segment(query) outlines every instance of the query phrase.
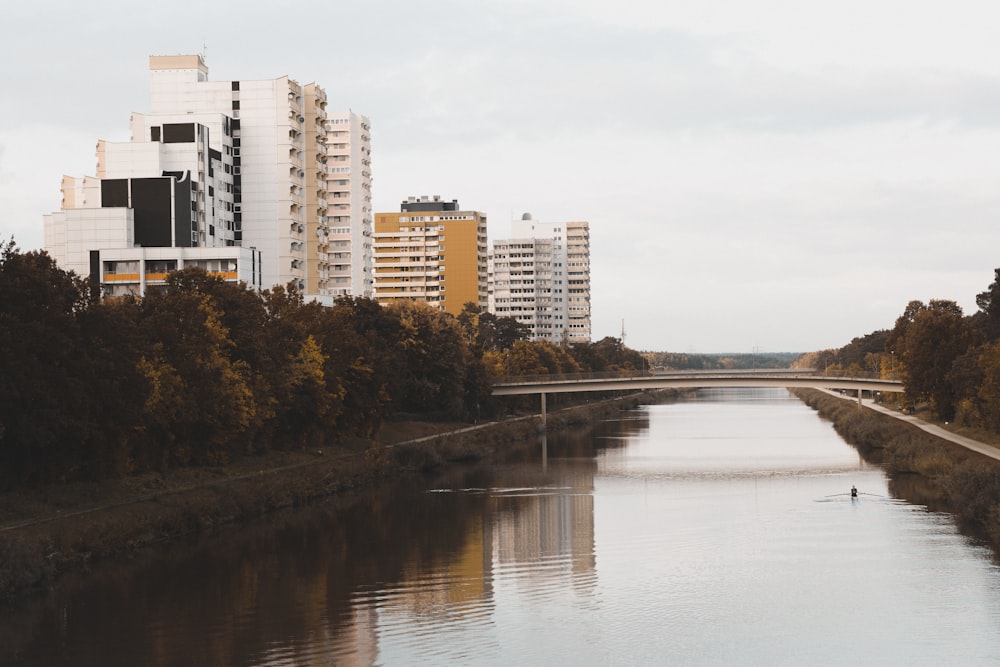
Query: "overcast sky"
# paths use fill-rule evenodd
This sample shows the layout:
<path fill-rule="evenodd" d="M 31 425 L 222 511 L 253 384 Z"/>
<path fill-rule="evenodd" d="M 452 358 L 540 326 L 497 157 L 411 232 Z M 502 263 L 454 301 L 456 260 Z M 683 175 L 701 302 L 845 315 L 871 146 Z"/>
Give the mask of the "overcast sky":
<path fill-rule="evenodd" d="M 910 299 L 952 298 L 970 314 L 1000 265 L 1000 44 L 995 34 L 1000 8 L 994 0 L 842 0 L 833 3 L 802 0 L 474 0 L 269 3 L 255 2 L 57 2 L 43 0 L 6 7 L 0 27 L 0 235 L 29 250 L 42 246 L 42 215 L 59 208 L 61 175 L 94 174 L 96 140 L 128 140 L 128 113 L 149 111 L 148 56 L 205 52 L 211 79 L 266 79 L 285 75 L 326 88 L 332 109 L 350 108 L 372 119 L 375 211 L 394 211 L 408 195 L 440 195 L 488 215 L 490 238 L 510 237 L 510 220 L 530 211 L 539 221 L 588 220 L 591 226 L 593 339 L 626 334 L 626 345 L 638 349 L 690 352 L 808 351 L 845 345 L 854 337 L 891 326 Z"/>

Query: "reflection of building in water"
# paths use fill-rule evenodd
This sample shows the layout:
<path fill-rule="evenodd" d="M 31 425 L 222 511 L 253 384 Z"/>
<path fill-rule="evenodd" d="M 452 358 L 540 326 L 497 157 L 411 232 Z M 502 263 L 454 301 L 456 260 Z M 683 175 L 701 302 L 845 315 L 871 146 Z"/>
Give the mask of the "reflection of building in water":
<path fill-rule="evenodd" d="M 376 664 L 378 656 L 378 638 L 379 616 L 377 608 L 372 604 L 362 606 L 355 606 L 348 622 L 338 627 L 336 633 L 336 643 L 332 654 L 337 656 L 336 664 L 345 667 L 359 667 Z"/>
<path fill-rule="evenodd" d="M 373 598 L 366 607 L 373 610 L 370 618 L 372 634 L 378 625 L 384 626 L 388 617 L 398 614 L 405 624 L 417 619 L 421 622 L 445 622 L 457 620 L 467 615 L 479 615 L 483 607 L 489 605 L 493 598 L 491 555 L 493 551 L 491 544 L 492 532 L 483 528 L 487 521 L 480 514 L 465 525 L 466 539 L 463 545 L 454 552 L 431 562 L 418 558 L 408 562 L 397 583 L 389 588 L 372 592 Z M 362 619 L 356 614 L 354 618 L 357 623 L 350 631 L 360 635 L 364 629 Z M 376 653 L 370 662 L 360 661 L 356 664 L 375 664 Z M 373 636 L 371 641 L 377 644 L 377 638 Z"/>
<path fill-rule="evenodd" d="M 470 609 L 492 598 L 492 588 L 491 565 L 489 559 L 491 534 L 483 528 L 485 520 L 480 516 L 469 522 L 467 529 L 467 538 L 461 549 L 445 562 L 435 565 L 419 561 L 410 561 L 401 581 L 407 582 L 405 597 L 401 601 L 408 611 L 421 615 L 447 612 L 452 615 L 464 609 Z"/>
<path fill-rule="evenodd" d="M 493 478 L 490 485 L 494 488 L 472 503 L 470 498 L 456 499 L 460 504 L 477 507 L 473 516 L 465 515 L 459 528 L 465 539 L 446 553 L 418 551 L 421 555 L 409 559 L 394 583 L 380 582 L 379 587 L 353 595 L 353 614 L 336 628 L 337 664 L 358 665 L 379 663 L 384 636 L 397 626 L 413 633 L 416 628 L 489 620 L 494 604 L 495 582 L 511 577 L 539 582 L 550 588 L 591 588 L 596 581 L 593 486 L 594 465 L 576 462 L 530 479 L 523 478 L 523 469 L 510 479 Z"/>
<path fill-rule="evenodd" d="M 495 566 L 514 563 L 530 563 L 564 560 L 574 573 L 591 572 L 595 568 L 594 542 L 593 470 L 574 468 L 557 472 L 552 484 L 558 487 L 550 490 L 538 489 L 530 496 L 514 494 L 497 497 L 497 506 L 500 511 L 494 521 L 495 545 L 494 552 Z M 531 567 L 525 571 L 542 572 Z M 546 570 L 544 576 L 550 576 L 551 572 Z"/>

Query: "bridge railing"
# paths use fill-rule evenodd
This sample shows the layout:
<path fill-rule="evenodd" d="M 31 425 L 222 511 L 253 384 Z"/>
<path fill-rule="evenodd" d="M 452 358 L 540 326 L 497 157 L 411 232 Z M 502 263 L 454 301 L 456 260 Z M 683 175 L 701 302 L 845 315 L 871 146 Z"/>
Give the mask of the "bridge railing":
<path fill-rule="evenodd" d="M 814 376 L 859 379 L 884 380 L 897 381 L 898 377 L 872 372 L 824 371 L 810 368 L 790 369 L 719 369 L 697 370 L 626 370 L 579 373 L 563 373 L 524 375 L 512 375 L 495 378 L 495 385 L 505 385 L 528 384 L 546 382 L 568 382 L 593 380 L 632 379 L 648 377 L 686 377 L 725 376 L 750 375 L 761 378 L 799 376 Z"/>
<path fill-rule="evenodd" d="M 515 375 L 504 376 L 496 379 L 496 384 L 525 384 L 543 382 L 575 381 L 648 378 L 659 377 L 714 376 L 752 375 L 756 377 L 786 377 L 790 375 L 816 375 L 815 369 L 727 369 L 691 370 L 651 370 L 645 369 L 639 370 L 628 369 L 616 371 Z"/>
<path fill-rule="evenodd" d="M 623 370 L 619 371 L 578 373 L 562 373 L 527 375 L 516 375 L 497 377 L 495 384 L 528 384 L 542 382 L 574 381 L 616 379 L 628 379 L 644 377 L 652 377 L 654 374 L 647 370 Z"/>
<path fill-rule="evenodd" d="M 826 377 L 851 378 L 896 381 L 901 379 L 898 373 L 884 373 L 869 371 L 854 371 L 839 369 L 841 370 L 826 370 L 817 374 Z"/>

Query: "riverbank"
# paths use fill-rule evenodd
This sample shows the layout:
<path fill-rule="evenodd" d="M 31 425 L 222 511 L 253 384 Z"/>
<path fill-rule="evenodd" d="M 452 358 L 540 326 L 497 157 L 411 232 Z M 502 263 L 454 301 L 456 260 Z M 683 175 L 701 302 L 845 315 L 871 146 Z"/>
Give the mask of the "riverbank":
<path fill-rule="evenodd" d="M 837 432 L 860 452 L 865 459 L 884 468 L 892 480 L 911 482 L 913 477 L 920 478 L 924 502 L 935 502 L 954 515 L 962 528 L 987 538 L 1000 554 L 1000 463 L 991 452 L 980 449 L 993 447 L 990 443 L 978 443 L 972 448 L 947 439 L 949 434 L 939 427 L 925 429 L 912 418 L 902 419 L 869 406 L 859 409 L 855 399 L 846 400 L 817 390 L 793 390 L 797 396 L 821 415 L 832 422 Z M 938 428 L 943 432 L 935 436 L 934 428 Z"/>
<path fill-rule="evenodd" d="M 101 482 L 48 487 L 0 495 L 0 597 L 10 598 L 52 585 L 67 572 L 85 572 L 95 561 L 131 557 L 189 534 L 259 517 L 273 511 L 300 506 L 367 487 L 396 476 L 424 472 L 455 463 L 498 460 L 518 447 L 534 447 L 541 425 L 538 415 L 476 425 L 421 422 L 388 422 L 376 441 L 354 441 L 311 452 L 276 452 L 262 457 L 250 457 L 215 468 L 186 469 Z M 671 396 L 672 392 L 648 392 L 556 410 L 548 415 L 548 430 L 592 424 L 626 410 Z"/>

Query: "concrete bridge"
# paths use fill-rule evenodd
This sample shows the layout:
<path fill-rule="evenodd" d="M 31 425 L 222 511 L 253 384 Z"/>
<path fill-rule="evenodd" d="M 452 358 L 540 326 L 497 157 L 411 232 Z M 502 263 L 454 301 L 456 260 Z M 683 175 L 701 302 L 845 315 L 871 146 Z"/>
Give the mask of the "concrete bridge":
<path fill-rule="evenodd" d="M 752 387 L 811 388 L 855 391 L 860 405 L 862 392 L 901 392 L 905 389 L 900 381 L 873 377 L 843 377 L 822 375 L 811 369 L 769 369 L 765 370 L 683 371 L 644 373 L 636 371 L 621 373 L 552 375 L 512 377 L 505 378 L 494 384 L 493 395 L 500 396 L 539 394 L 541 398 L 541 411 L 543 424 L 546 418 L 546 394 L 603 391 L 628 391 L 665 388 L 690 389 L 717 387 L 743 388 Z"/>

